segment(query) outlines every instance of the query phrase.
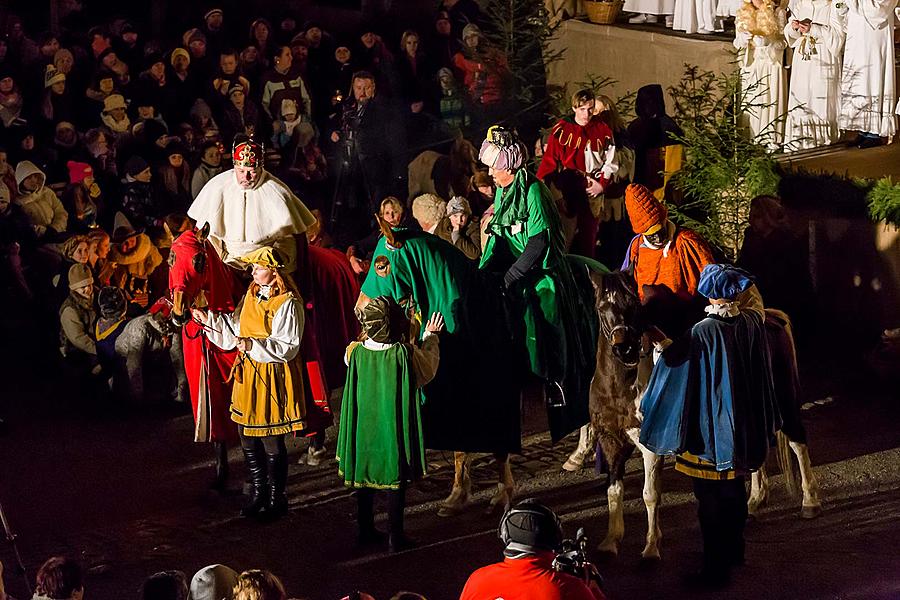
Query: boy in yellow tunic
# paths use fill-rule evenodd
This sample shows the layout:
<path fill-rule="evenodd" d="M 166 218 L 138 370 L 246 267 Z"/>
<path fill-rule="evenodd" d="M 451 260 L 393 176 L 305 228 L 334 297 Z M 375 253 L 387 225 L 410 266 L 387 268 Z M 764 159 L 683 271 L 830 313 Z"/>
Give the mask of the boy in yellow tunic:
<path fill-rule="evenodd" d="M 299 353 L 304 324 L 303 302 L 291 278 L 282 276 L 283 260 L 273 248 L 266 246 L 242 257 L 240 262 L 252 266 L 253 282 L 233 315 L 193 310 L 193 317 L 204 326 L 209 340 L 224 350 L 237 348 L 240 352 L 233 371 L 234 383 L 230 412 L 232 420 L 238 424 L 241 442 L 252 484 L 250 502 L 241 511 L 242 516 L 260 516 L 272 518 L 284 515 L 288 509 L 285 491 L 287 475 L 287 453 L 284 439 L 285 434 L 305 429 L 305 409 L 302 375 L 302 360 Z"/>

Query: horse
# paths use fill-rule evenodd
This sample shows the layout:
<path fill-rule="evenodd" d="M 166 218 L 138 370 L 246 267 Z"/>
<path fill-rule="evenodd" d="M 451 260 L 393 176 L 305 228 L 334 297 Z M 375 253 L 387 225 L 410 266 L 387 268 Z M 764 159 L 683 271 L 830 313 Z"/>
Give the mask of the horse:
<path fill-rule="evenodd" d="M 225 351 L 210 343 L 203 333 L 202 326 L 191 319 L 190 308 L 204 307 L 217 312 L 233 312 L 243 292 L 235 275 L 222 261 L 208 238 L 209 228 L 208 224 L 201 228 L 182 232 L 173 241 L 169 257 L 169 289 L 172 299 L 171 319 L 182 331 L 185 370 L 188 380 L 195 424 L 194 442 L 212 442 L 216 449 L 216 477 L 212 484 L 214 488 L 223 488 L 228 476 L 227 447 L 237 442 L 237 428 L 230 418 L 231 387 L 230 374 L 237 355 L 237 350 Z"/>
<path fill-rule="evenodd" d="M 460 135 L 454 139 L 448 156 L 432 150 L 426 150 L 418 154 L 408 165 L 408 196 L 410 201 L 421 194 L 430 193 L 447 200 L 454 196 L 467 196 L 472 189 L 471 178 L 478 171 L 477 152 L 474 146 Z"/>
<path fill-rule="evenodd" d="M 471 485 L 468 469 L 472 452 L 492 452 L 497 460 L 499 477 L 498 490 L 491 499 L 488 509 L 509 507 L 517 487 L 509 466 L 508 453 L 521 451 L 520 396 L 536 379 L 530 378 L 522 340 L 513 339 L 518 317 L 511 314 L 496 275 L 479 269 L 457 249 L 442 239 L 426 233 L 399 229 L 394 231 L 382 224 L 383 236 L 376 247 L 372 268 L 363 284 L 358 307 L 372 297 L 386 295 L 416 311 L 424 320 L 433 312 L 442 312 L 448 333 L 442 335 L 441 360 L 435 380 L 426 387 L 423 409 L 426 443 L 429 448 L 454 451 L 454 484 L 449 496 L 442 503 L 440 514 L 446 517 L 459 511 L 467 502 Z M 585 375 L 570 376 L 564 384 L 567 400 L 564 405 L 548 407 L 551 437 L 556 441 L 588 421 L 587 398 L 591 371 Z M 589 268 L 603 268 L 596 263 L 588 267 L 587 259 L 569 259 L 579 288 L 569 293 L 591 295 L 593 291 L 586 274 Z M 596 330 L 595 324 L 589 319 L 577 325 Z M 592 339 L 587 351 L 592 353 L 594 343 Z M 474 365 L 490 366 L 473 370 Z"/>
<path fill-rule="evenodd" d="M 626 271 L 604 275 L 592 274 L 596 292 L 596 305 L 601 331 L 598 341 L 596 377 L 592 383 L 590 403 L 592 428 L 596 431 L 597 444 L 609 467 L 607 534 L 597 547 L 602 552 L 617 556 L 620 543 L 624 536 L 624 472 L 626 463 L 636 447 L 641 453 L 644 471 L 643 498 L 648 518 L 648 527 L 642 560 L 660 559 L 659 507 L 662 499 L 661 476 L 663 457 L 656 455 L 639 442 L 641 425 L 640 402 L 653 368 L 651 354 L 642 352 L 643 318 L 635 281 Z M 777 435 L 778 459 L 791 490 L 794 474 L 788 453 L 793 450 L 799 461 L 803 495 L 801 518 L 813 518 L 821 512 L 816 479 L 812 470 L 799 411 L 799 379 L 790 322 L 786 315 L 776 310 L 766 308 L 766 331 L 771 351 L 776 397 L 783 424 Z M 764 467 L 751 474 L 751 494 L 748 500 L 748 513 L 754 515 L 765 500 L 768 488 Z"/>

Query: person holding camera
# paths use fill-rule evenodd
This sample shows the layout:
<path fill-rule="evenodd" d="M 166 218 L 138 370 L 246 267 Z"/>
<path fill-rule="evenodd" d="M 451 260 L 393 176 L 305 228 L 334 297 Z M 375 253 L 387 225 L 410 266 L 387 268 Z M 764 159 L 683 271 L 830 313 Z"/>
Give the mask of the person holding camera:
<path fill-rule="evenodd" d="M 559 517 L 549 508 L 532 498 L 520 502 L 502 516 L 497 534 L 504 545 L 504 561 L 478 569 L 470 575 L 460 596 L 460 600 L 493 600 L 499 598 L 507 600 L 605 600 L 605 596 L 593 577 L 588 581 L 554 569 L 555 551 L 563 544 L 563 533 Z"/>
<path fill-rule="evenodd" d="M 358 71 L 352 76 L 351 89 L 352 95 L 345 100 L 338 124 L 331 134 L 330 139 L 336 145 L 339 156 L 338 179 L 335 190 L 332 223 L 340 219 L 348 219 L 353 222 L 343 222 L 343 229 L 351 233 L 351 239 L 358 239 L 368 233 L 366 227 L 372 215 L 378 211 L 380 201 L 391 193 L 394 180 L 401 177 L 407 165 L 403 160 L 405 131 L 396 107 L 385 97 L 377 93 L 375 76 L 367 71 Z"/>

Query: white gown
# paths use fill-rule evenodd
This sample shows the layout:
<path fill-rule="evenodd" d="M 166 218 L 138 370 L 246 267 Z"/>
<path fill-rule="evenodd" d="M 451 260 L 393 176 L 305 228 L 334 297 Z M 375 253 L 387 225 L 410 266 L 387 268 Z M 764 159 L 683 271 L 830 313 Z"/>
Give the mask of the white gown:
<path fill-rule="evenodd" d="M 830 0 L 791 0 L 789 7 L 792 20 L 811 19 L 811 28 L 807 36 L 793 30 L 789 21 L 785 27 L 784 34 L 793 54 L 785 135 L 786 149 L 793 150 L 812 148 L 833 143 L 839 138 L 838 119 L 840 99 L 841 54 L 844 40 L 844 19 Z M 816 53 L 809 54 L 812 47 Z"/>
<path fill-rule="evenodd" d="M 705 30 L 709 32 L 716 31 L 716 14 L 717 4 L 716 0 L 675 0 L 673 29 L 683 31 L 690 34 L 696 33 L 700 30 Z"/>
<path fill-rule="evenodd" d="M 667 15 L 673 15 L 675 8 L 675 0 L 625 0 L 623 11 L 629 12 L 662 16 Z"/>
<path fill-rule="evenodd" d="M 716 10 L 716 15 L 723 18 L 736 16 L 737 12 L 742 7 L 743 0 L 718 0 Z"/>
<path fill-rule="evenodd" d="M 741 81 L 744 91 L 744 103 L 747 107 L 744 117 L 752 137 L 757 138 L 771 148 L 778 148 L 783 144 L 784 134 L 784 118 L 787 108 L 786 94 L 787 90 L 786 72 L 784 66 L 784 52 L 786 43 L 783 33 L 780 29 L 777 34 L 769 36 L 752 35 L 746 32 L 738 32 L 733 44 L 739 51 L 739 63 L 741 71 Z M 776 11 L 776 18 L 782 28 L 786 22 L 786 11 L 778 7 Z"/>
<path fill-rule="evenodd" d="M 897 0 L 847 0 L 849 11 L 846 18 L 846 39 L 843 60 L 840 129 L 872 133 L 884 137 L 893 136 L 896 131 L 896 118 L 893 111 L 896 100 L 896 81 L 894 47 L 894 9 L 897 5 Z"/>

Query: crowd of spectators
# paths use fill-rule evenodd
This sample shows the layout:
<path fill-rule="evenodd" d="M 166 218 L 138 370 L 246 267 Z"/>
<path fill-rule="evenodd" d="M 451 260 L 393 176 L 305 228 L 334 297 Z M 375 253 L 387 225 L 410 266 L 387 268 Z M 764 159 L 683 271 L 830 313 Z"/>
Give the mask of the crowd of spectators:
<path fill-rule="evenodd" d="M 174 337 L 166 329 L 167 257 L 173 236 L 191 226 L 184 214 L 206 182 L 229 167 L 233 139 L 247 134 L 266 145 L 266 169 L 281 179 L 321 218 L 311 243 L 335 245 L 347 253 L 358 274 L 364 275 L 377 226 L 371 215 L 390 205 L 386 218 L 417 228 L 407 188 L 407 165 L 414 156 L 425 151 L 446 155 L 454 140 L 471 139 L 498 114 L 509 78 L 504 57 L 486 41 L 479 5 L 467 0 L 448 0 L 436 8 L 429 27 L 418 30 L 366 21 L 352 34 L 329 32 L 318 22 L 295 15 L 273 21 L 262 15 L 248 23 L 233 22 L 221 7 L 208 5 L 186 32 L 157 39 L 148 36 L 144 24 L 113 16 L 90 24 L 76 14 L 64 15 L 58 32 L 33 30 L 14 14 L 0 15 L 0 238 L 3 302 L 59 317 L 40 321 L 57 325 L 64 370 L 87 389 L 112 388 L 150 393 L 132 380 L 147 349 L 170 349 Z M 493 192 L 487 173 L 476 173 L 470 160 L 463 182 L 431 198 L 431 208 L 442 212 L 425 225 L 475 259 L 480 253 L 478 219 Z M 137 332 L 127 344 L 118 340 L 129 321 L 143 317 Z M 166 392 L 184 399 L 176 364 Z"/>

